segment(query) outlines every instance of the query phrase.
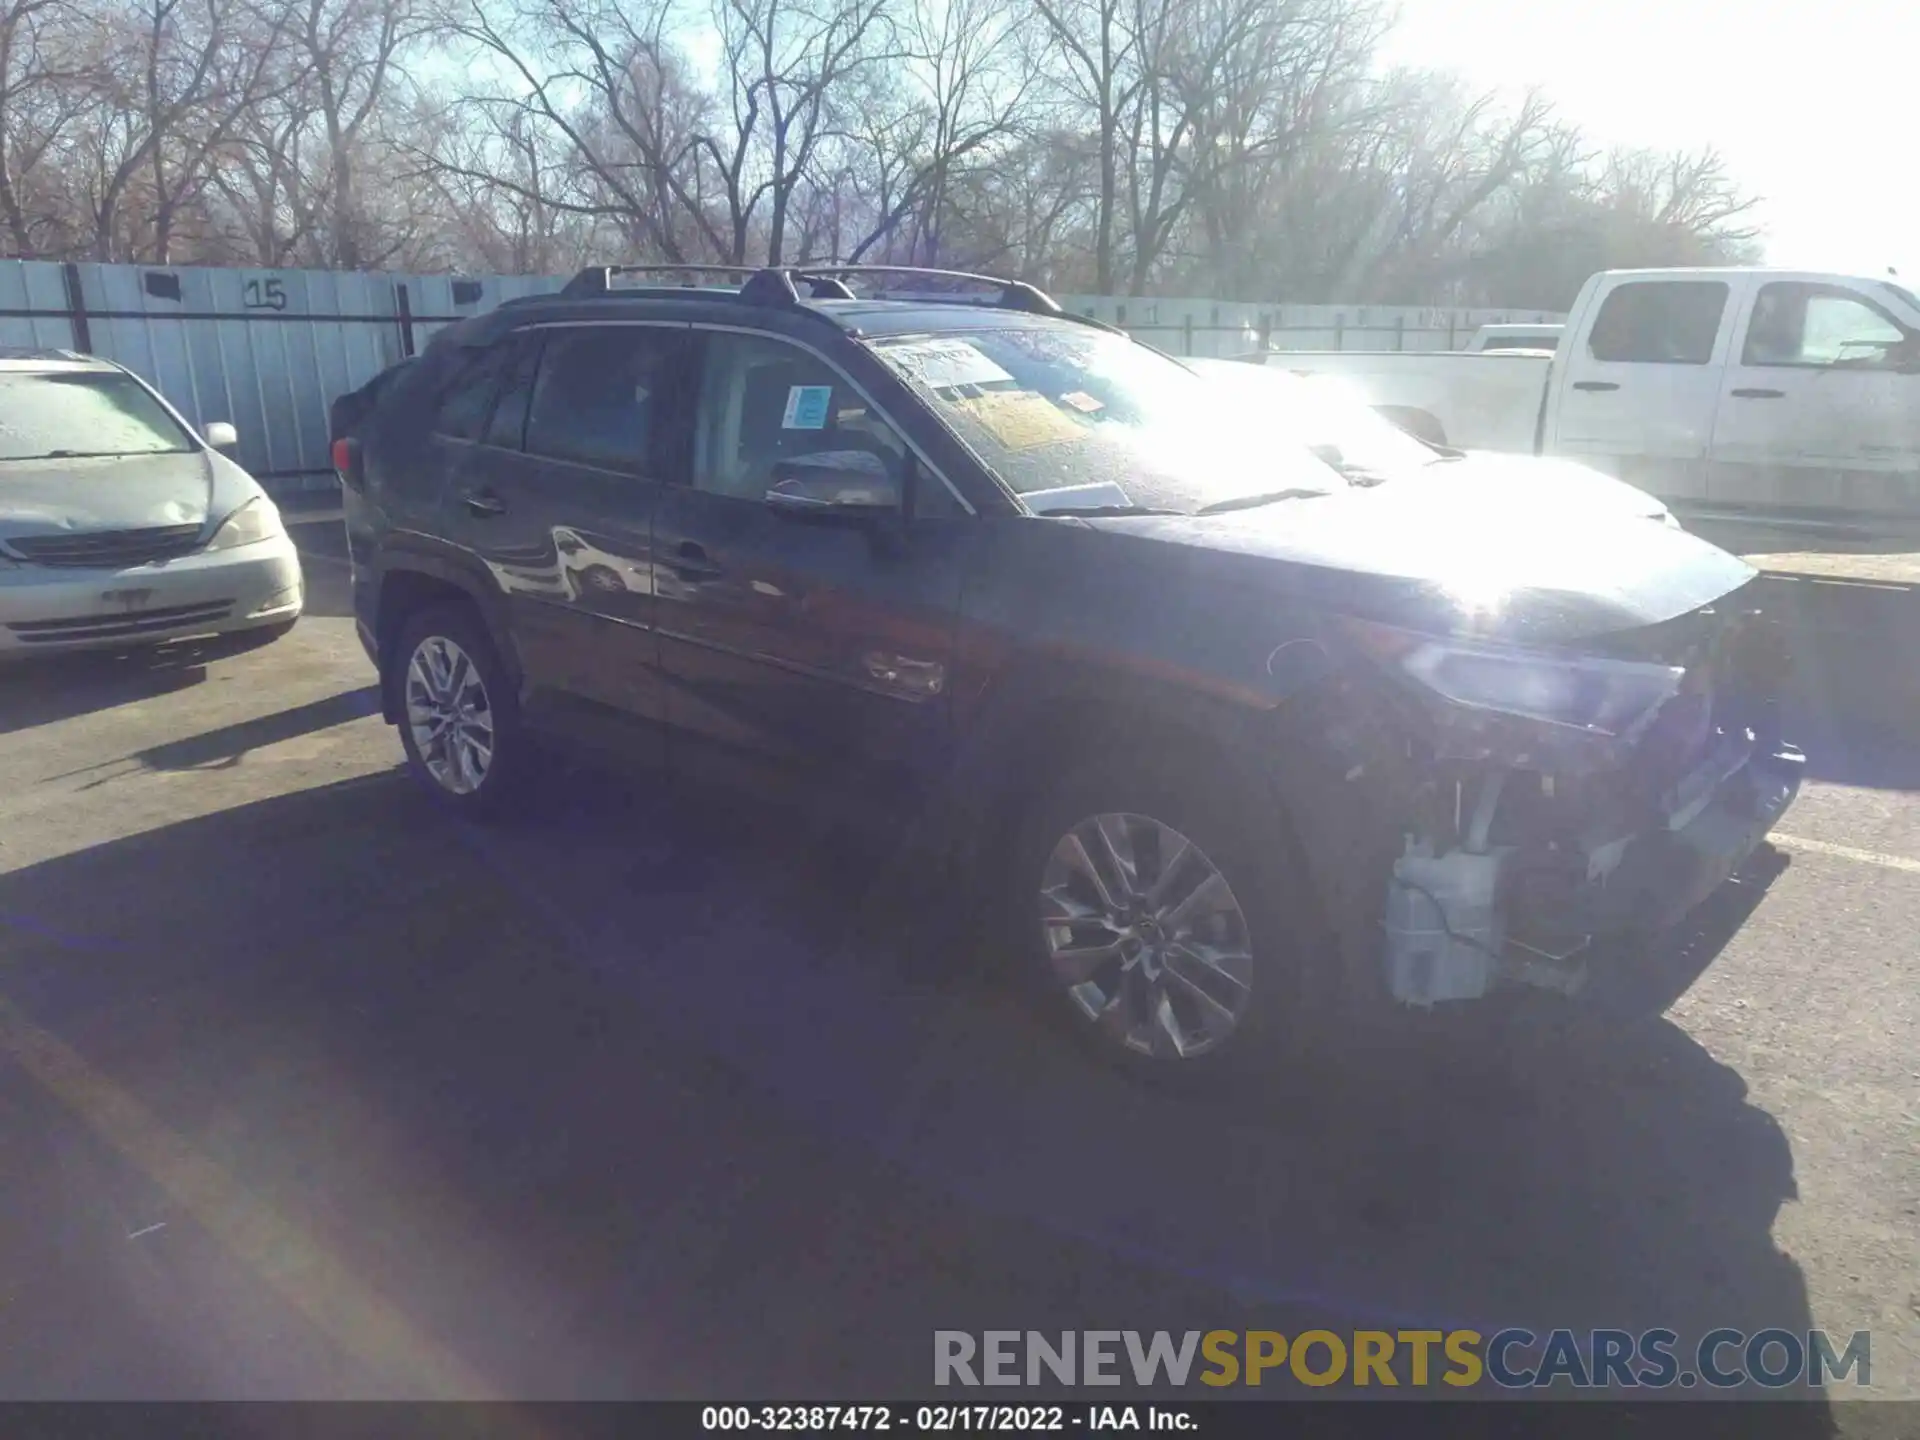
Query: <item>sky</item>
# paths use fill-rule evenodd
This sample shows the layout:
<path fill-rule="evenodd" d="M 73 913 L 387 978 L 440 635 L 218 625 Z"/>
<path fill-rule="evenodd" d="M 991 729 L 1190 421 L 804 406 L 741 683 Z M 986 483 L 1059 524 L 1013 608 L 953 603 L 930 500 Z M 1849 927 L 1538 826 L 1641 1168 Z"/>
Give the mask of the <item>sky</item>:
<path fill-rule="evenodd" d="M 1903 280 L 1920 279 L 1920 0 L 1401 0 L 1401 21 L 1387 45 L 1390 63 L 1455 70 L 1482 89 L 1541 89 L 1598 144 L 1719 150 L 1742 188 L 1765 197 L 1760 215 L 1770 265 L 1877 275 L 1896 265 Z"/>

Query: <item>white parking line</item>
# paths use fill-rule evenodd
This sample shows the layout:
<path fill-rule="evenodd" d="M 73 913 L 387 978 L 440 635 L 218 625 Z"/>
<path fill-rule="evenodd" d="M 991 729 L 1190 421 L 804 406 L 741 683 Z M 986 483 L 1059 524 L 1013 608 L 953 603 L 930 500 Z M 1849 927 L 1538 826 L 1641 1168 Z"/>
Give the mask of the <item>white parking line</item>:
<path fill-rule="evenodd" d="M 1910 873 L 1920 873 L 1920 860 L 1908 857 L 1807 838 L 1774 833 L 1769 838 L 1772 843 L 1782 848 L 1835 857 Z"/>

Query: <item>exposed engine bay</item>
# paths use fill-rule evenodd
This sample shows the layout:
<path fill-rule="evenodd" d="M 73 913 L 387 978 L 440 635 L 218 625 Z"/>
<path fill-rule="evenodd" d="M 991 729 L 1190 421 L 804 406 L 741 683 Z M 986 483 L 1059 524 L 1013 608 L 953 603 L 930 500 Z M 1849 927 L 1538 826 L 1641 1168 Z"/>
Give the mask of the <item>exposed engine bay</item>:
<path fill-rule="evenodd" d="M 1424 1007 L 1483 998 L 1501 986 L 1531 986 L 1574 997 L 1587 986 L 1599 939 L 1652 936 L 1678 923 L 1746 861 L 1797 794 L 1803 757 L 1778 737 L 1775 695 L 1788 663 L 1777 631 L 1749 601 L 1750 585 L 1664 624 L 1593 638 L 1573 653 L 1515 651 L 1359 626 L 1355 637 L 1363 659 L 1333 679 L 1309 721 L 1326 768 L 1311 797 L 1302 839 L 1343 947 L 1401 1005 Z"/>

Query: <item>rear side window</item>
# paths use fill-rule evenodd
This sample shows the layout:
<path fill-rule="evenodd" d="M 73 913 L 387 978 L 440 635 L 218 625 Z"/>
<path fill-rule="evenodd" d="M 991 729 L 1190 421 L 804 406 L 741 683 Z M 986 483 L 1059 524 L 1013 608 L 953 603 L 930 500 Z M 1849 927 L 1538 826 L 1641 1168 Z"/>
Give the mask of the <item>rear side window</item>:
<path fill-rule="evenodd" d="M 530 403 L 542 350 L 539 336 L 530 334 L 517 337 L 513 344 L 513 356 L 509 363 L 483 437 L 483 444 L 515 450 L 522 448 Z"/>
<path fill-rule="evenodd" d="M 509 344 L 499 343 L 475 354 L 459 369 L 443 391 L 434 424 L 435 433 L 463 440 L 477 440 L 483 431 L 512 353 Z"/>
<path fill-rule="evenodd" d="M 530 453 L 607 469 L 639 473 L 648 472 L 670 375 L 670 361 L 677 349 L 679 331 L 641 326 L 575 329 L 556 333 L 547 340 L 532 390 L 525 431 L 525 449 Z"/>
<path fill-rule="evenodd" d="M 1912 335 L 1879 306 L 1852 292 L 1805 282 L 1772 282 L 1759 289 L 1749 322 L 1741 363 L 1750 366 L 1814 366 L 1856 368 L 1886 368 L 1903 360 Z"/>
<path fill-rule="evenodd" d="M 1607 362 L 1701 364 L 1709 363 L 1729 295 L 1727 284 L 1719 281 L 1628 282 L 1614 289 L 1603 303 L 1590 334 L 1589 349 L 1593 359 Z"/>

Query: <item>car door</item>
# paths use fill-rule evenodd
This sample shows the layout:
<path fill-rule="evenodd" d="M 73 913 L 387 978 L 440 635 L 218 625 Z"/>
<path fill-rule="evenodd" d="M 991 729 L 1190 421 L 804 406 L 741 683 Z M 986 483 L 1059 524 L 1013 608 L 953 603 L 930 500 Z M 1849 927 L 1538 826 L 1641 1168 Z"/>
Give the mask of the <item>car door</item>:
<path fill-rule="evenodd" d="M 489 419 L 488 442 L 477 445 L 452 489 L 474 546 L 512 602 L 514 626 L 542 718 L 657 757 L 664 711 L 653 626 L 651 522 L 664 474 L 684 448 L 675 389 L 686 338 L 684 327 L 627 324 L 559 326 L 529 333 Z"/>
<path fill-rule="evenodd" d="M 1761 506 L 1859 511 L 1911 510 L 1920 495 L 1920 375 L 1913 371 L 1920 337 L 1876 299 L 1847 285 L 1825 281 L 1776 280 L 1760 285 L 1737 340 L 1736 359 L 1726 367 L 1712 445 L 1711 490 L 1714 500 Z"/>
<path fill-rule="evenodd" d="M 654 530 L 661 664 L 667 677 L 670 760 L 676 769 L 714 769 L 765 788 L 823 798 L 862 814 L 909 811 L 945 763 L 950 742 L 948 692 L 959 598 L 978 526 L 847 374 L 815 351 L 777 336 L 708 329 L 699 334 L 699 382 L 688 483 L 663 491 Z M 784 460 L 851 453 L 902 482 L 905 501 L 899 513 L 853 520 L 777 512 L 765 499 Z"/>
<path fill-rule="evenodd" d="M 1577 343 L 1562 346 L 1555 361 L 1557 394 L 1546 452 L 1574 457 L 1668 499 L 1704 499 L 1707 493 L 1707 460 L 1719 397 L 1720 373 L 1729 342 L 1736 282 L 1727 279 L 1617 281 L 1600 299 L 1594 321 Z"/>

